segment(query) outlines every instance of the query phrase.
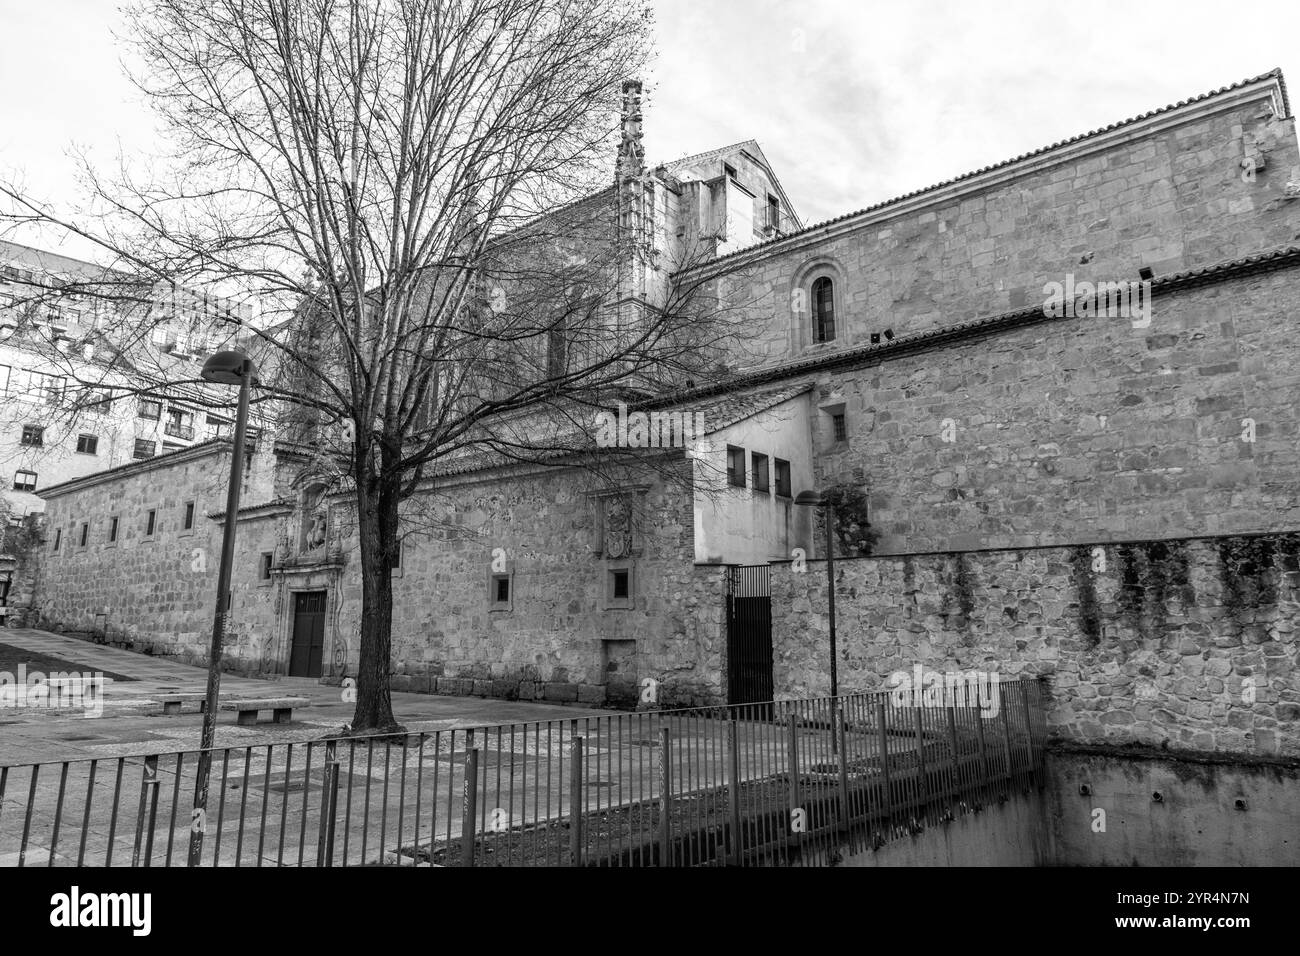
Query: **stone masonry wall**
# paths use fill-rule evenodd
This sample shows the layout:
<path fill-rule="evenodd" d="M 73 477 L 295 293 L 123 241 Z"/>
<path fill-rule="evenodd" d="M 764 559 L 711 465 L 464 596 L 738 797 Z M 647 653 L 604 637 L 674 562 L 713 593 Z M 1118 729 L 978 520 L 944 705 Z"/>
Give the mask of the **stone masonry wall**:
<path fill-rule="evenodd" d="M 834 442 L 829 414 L 813 413 L 819 484 L 858 481 L 871 486 L 871 522 L 882 534 L 876 553 L 952 550 L 1300 529 L 1300 342 L 1294 318 L 1300 308 L 1300 271 L 1293 267 L 1156 296 L 1151 326 L 1135 329 L 1127 319 L 1063 318 L 939 349 L 884 359 L 872 366 L 818 375 L 815 405 L 843 402 L 848 441 Z"/>
<path fill-rule="evenodd" d="M 634 547 L 632 608 L 604 609 L 607 563 L 599 552 L 597 503 L 588 494 L 596 488 L 573 472 L 458 482 L 441 490 L 430 524 L 438 525 L 432 536 L 407 537 L 401 577 L 394 581 L 394 689 L 593 703 L 605 703 L 607 684 L 636 689 L 646 677 L 656 681 L 659 705 L 670 706 L 721 700 L 725 645 L 721 569 L 693 569 L 693 509 L 690 491 L 677 483 L 690 475 L 684 470 L 673 482 L 655 478 L 644 490 L 640 529 Z M 497 556 L 511 577 L 511 609 L 491 610 L 488 599 L 489 574 Z"/>
<path fill-rule="evenodd" d="M 229 465 L 228 450 L 216 445 L 195 454 L 179 453 L 174 461 L 162 460 L 154 468 L 134 470 L 46 499 L 47 518 L 37 599 L 41 627 L 98 633 L 135 643 L 135 649 L 192 663 L 204 662 L 210 637 L 220 550 L 220 528 L 206 515 L 223 507 Z M 183 530 L 185 502 L 195 502 L 194 528 Z M 156 511 L 155 534 L 145 536 L 148 510 Z M 108 542 L 109 520 L 118 518 L 118 541 Z M 78 543 L 81 523 L 89 523 L 86 547 Z M 55 529 L 63 529 L 58 551 L 54 551 Z"/>
<path fill-rule="evenodd" d="M 1158 278 L 1291 244 L 1300 232 L 1300 201 L 1285 200 L 1285 183 L 1300 177 L 1300 158 L 1293 120 L 1269 116 L 1266 98 L 1262 98 L 1161 131 L 1139 134 L 1105 150 L 1062 161 L 968 196 L 940 201 L 814 243 L 768 249 L 721 281 L 724 298 L 745 311 L 749 364 L 765 364 L 789 358 L 792 350 L 807 356 L 869 342 L 869 333 L 891 328 L 897 336 L 951 325 L 1044 302 L 1044 285 L 1073 273 L 1077 281 L 1137 280 L 1139 267 L 1150 266 Z M 805 289 L 803 312 L 794 314 L 795 290 L 809 281 L 816 264 L 826 265 L 837 279 L 835 342 L 818 345 L 793 327 L 811 322 Z M 1265 154 L 1267 165 L 1252 176 L 1243 176 L 1242 159 Z"/>
<path fill-rule="evenodd" d="M 1300 533 L 1257 536 L 1202 538 L 1036 549 L 875 557 L 836 561 L 837 632 L 840 692 L 884 689 L 893 672 L 914 673 L 913 668 L 1047 675 L 1053 691 L 1048 723 L 1056 735 L 1085 743 L 1165 745 L 1175 748 L 1262 754 L 1300 755 Z M 818 561 L 797 574 L 788 563 L 774 567 L 772 593 L 775 682 L 779 697 L 801 697 L 828 692 L 825 564 Z"/>

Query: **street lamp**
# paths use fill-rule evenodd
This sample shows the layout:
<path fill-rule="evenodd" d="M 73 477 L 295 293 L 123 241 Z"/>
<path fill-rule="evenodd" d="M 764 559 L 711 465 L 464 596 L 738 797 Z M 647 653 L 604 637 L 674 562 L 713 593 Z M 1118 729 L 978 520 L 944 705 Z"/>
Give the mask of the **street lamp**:
<path fill-rule="evenodd" d="M 834 522 L 834 507 L 822 493 L 815 491 L 803 491 L 798 494 L 794 502 L 798 506 L 825 507 L 826 539 L 826 555 L 828 578 L 829 615 L 830 669 L 831 697 L 838 697 L 835 601 L 833 528 Z"/>
<path fill-rule="evenodd" d="M 201 857 L 217 711 L 220 680 L 220 664 L 225 623 L 229 609 L 236 520 L 241 486 L 250 389 L 254 364 L 243 352 L 222 350 L 206 360 L 200 375 L 208 383 L 239 386 L 238 407 L 229 478 L 213 630 L 209 659 L 207 689 L 196 783 L 193 819 L 188 861 L 189 866 L 198 866 Z"/>

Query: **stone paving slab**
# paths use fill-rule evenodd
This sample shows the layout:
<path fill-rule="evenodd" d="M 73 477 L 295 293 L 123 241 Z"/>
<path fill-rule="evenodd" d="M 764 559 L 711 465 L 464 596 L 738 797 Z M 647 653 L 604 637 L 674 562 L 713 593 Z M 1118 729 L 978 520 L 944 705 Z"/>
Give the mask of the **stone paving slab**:
<path fill-rule="evenodd" d="M 97 717 L 69 709 L 0 708 L 0 766 L 172 751 L 198 748 L 203 716 L 195 708 L 174 716 L 163 716 L 161 697 L 170 692 L 203 692 L 206 688 L 206 669 L 36 629 L 0 628 L 0 640 L 7 644 L 66 659 L 85 671 L 111 671 L 134 678 L 129 683 L 115 682 L 105 685 L 103 713 Z M 341 689 L 311 678 L 275 677 L 264 679 L 222 674 L 221 700 L 245 697 L 301 696 L 310 702 L 294 711 L 294 720 L 288 724 L 260 723 L 254 727 L 237 727 L 233 712 L 222 712 L 218 722 L 217 747 L 308 741 L 340 730 L 353 716 L 354 704 L 343 700 Z M 569 705 L 393 692 L 394 717 L 411 731 L 436 730 L 507 723 L 602 716 L 611 712 Z"/>

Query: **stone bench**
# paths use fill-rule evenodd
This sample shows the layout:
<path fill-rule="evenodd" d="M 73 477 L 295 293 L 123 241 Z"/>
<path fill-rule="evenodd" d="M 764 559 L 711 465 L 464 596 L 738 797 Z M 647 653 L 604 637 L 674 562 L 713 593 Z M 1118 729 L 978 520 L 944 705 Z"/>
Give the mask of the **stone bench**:
<path fill-rule="evenodd" d="M 168 693 L 155 695 L 154 698 L 163 704 L 163 715 L 168 716 L 181 715 L 183 702 L 198 700 L 199 704 L 199 712 L 203 714 L 206 710 L 206 692 L 181 692 L 177 693 Z"/>
<path fill-rule="evenodd" d="M 283 697 L 279 698 L 233 700 L 222 703 L 220 708 L 224 711 L 238 711 L 237 722 L 240 726 L 256 724 L 258 711 L 269 710 L 273 711 L 273 723 L 290 723 L 293 708 L 307 705 L 310 699 L 303 697 Z"/>

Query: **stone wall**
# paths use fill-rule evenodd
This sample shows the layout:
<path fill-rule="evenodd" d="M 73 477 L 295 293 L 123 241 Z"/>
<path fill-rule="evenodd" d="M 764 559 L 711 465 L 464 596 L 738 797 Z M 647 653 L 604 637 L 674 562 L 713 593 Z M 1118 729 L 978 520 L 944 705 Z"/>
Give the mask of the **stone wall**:
<path fill-rule="evenodd" d="M 894 672 L 973 670 L 1049 676 L 1054 698 L 1048 718 L 1055 735 L 1081 742 L 1138 744 L 1243 753 L 1300 755 L 1300 644 L 1295 633 L 1300 610 L 1300 535 L 1294 533 L 1033 549 L 858 558 L 836 562 L 838 670 L 841 692 L 883 689 Z M 804 697 L 828 692 L 825 563 L 810 563 L 802 574 L 787 564 L 774 567 L 772 593 L 775 684 L 779 697 Z"/>
<path fill-rule="evenodd" d="M 860 481 L 870 484 L 872 524 L 883 534 L 877 552 L 931 551 L 1279 530 L 1300 527 L 1300 342 L 1293 317 L 1300 306 L 1300 270 L 1287 268 L 1156 295 L 1151 327 L 1138 329 L 1123 319 L 1061 319 L 893 358 L 883 354 L 875 365 L 818 374 L 815 405 L 843 404 L 848 441 L 834 442 L 829 413 L 813 412 L 818 482 Z"/>
<path fill-rule="evenodd" d="M 207 445 L 144 462 L 139 462 L 65 486 L 46 498 L 47 519 L 37 589 L 38 627 L 100 634 L 133 643 L 136 650 L 198 664 L 206 662 L 215 602 L 221 538 L 220 526 L 207 515 L 223 508 L 229 471 L 229 445 Z M 186 502 L 194 503 L 193 529 L 183 528 Z M 147 513 L 155 510 L 155 534 L 147 535 Z M 108 541 L 111 518 L 118 519 L 117 541 Z M 86 546 L 80 546 L 81 524 L 88 524 Z M 53 549 L 57 531 L 61 531 L 58 550 Z"/>
<path fill-rule="evenodd" d="M 401 576 L 394 581 L 394 688 L 601 704 L 611 683 L 621 686 L 622 704 L 633 704 L 645 678 L 656 682 L 658 703 L 666 706 L 717 701 L 723 692 L 724 644 L 722 569 L 693 569 L 693 506 L 689 487 L 689 462 L 681 461 L 676 476 L 648 478 L 635 494 L 641 502 L 631 562 L 611 561 L 601 550 L 600 496 L 610 490 L 574 472 L 468 479 L 441 487 L 424 521 L 432 533 L 406 537 Z M 625 565 L 633 570 L 631 607 L 607 607 L 607 571 Z M 494 563 L 511 576 L 510 609 L 491 608 L 488 588 Z"/>
<path fill-rule="evenodd" d="M 1095 137 L 1034 158 L 1018 170 L 994 171 L 986 186 L 977 177 L 822 228 L 728 263 L 734 271 L 721 282 L 724 298 L 752 314 L 745 331 L 751 365 L 868 344 L 870 333 L 890 328 L 899 336 L 1043 303 L 1045 285 L 1069 275 L 1089 281 L 1137 280 L 1139 267 L 1152 267 L 1157 278 L 1293 243 L 1300 226 L 1300 202 L 1284 200 L 1286 182 L 1300 177 L 1294 120 L 1270 115 L 1271 85 L 1214 113 L 1201 108 L 1130 128 L 1127 137 Z M 817 345 L 804 327 L 811 322 L 806 288 L 821 268 L 837 279 L 835 342 Z M 1264 155 L 1267 165 L 1253 175 L 1243 175 L 1242 159 Z"/>
<path fill-rule="evenodd" d="M 0 550 L 0 580 L 8 580 L 9 587 L 5 602 L 7 612 L 0 620 L 0 626 L 20 627 L 31 626 L 35 617 L 33 608 L 45 517 L 40 513 L 31 513 L 15 520 L 5 511 L 4 502 L 0 500 Z"/>
<path fill-rule="evenodd" d="M 1057 746 L 1047 753 L 1049 864 L 1071 866 L 1221 867 L 1300 866 L 1300 842 L 1296 838 L 1296 817 L 1300 799 L 1300 767 L 1295 760 L 1264 758 L 1246 761 L 1207 754 L 1174 754 L 1150 750 Z"/>

